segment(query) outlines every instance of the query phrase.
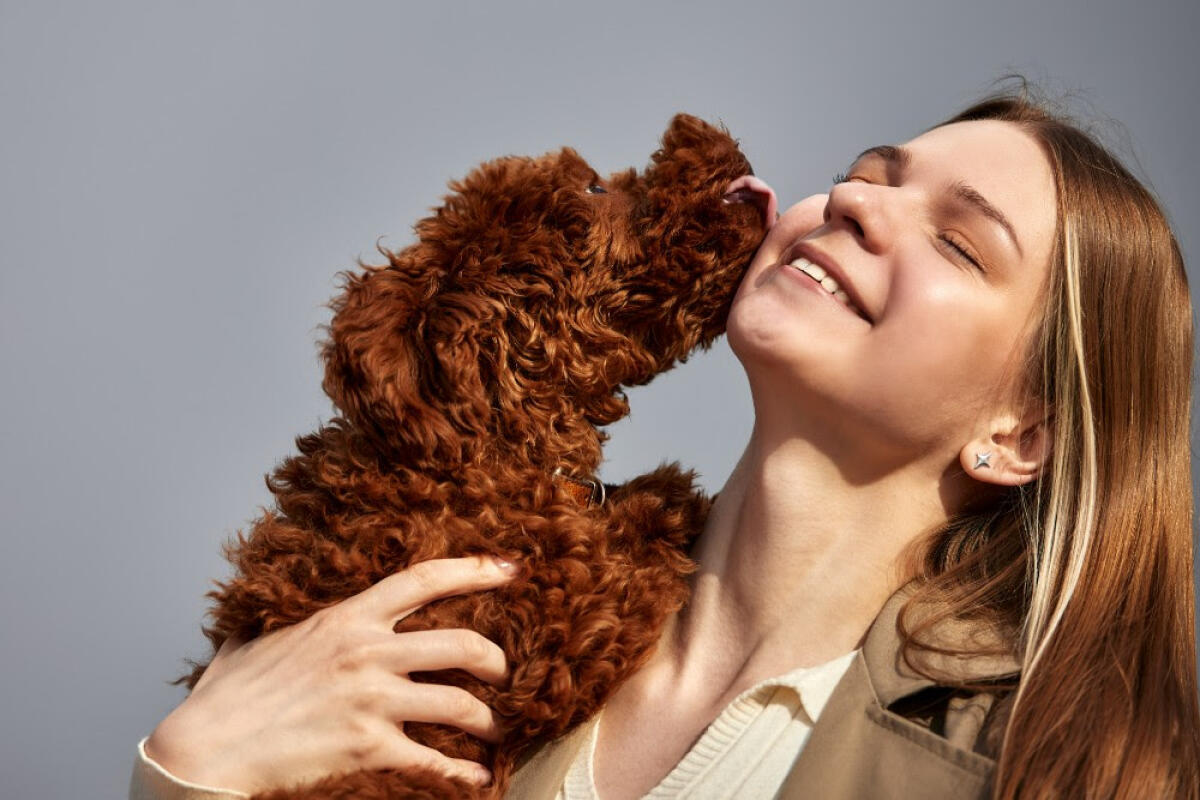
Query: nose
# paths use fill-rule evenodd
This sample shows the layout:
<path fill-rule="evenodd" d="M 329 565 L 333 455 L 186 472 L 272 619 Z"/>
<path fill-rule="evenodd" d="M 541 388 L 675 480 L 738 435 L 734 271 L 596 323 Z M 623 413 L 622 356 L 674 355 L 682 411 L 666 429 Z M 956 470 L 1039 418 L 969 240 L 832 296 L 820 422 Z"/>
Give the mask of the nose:
<path fill-rule="evenodd" d="M 885 188 L 861 181 L 837 183 L 830 190 L 824 212 L 825 223 L 841 224 L 861 240 L 866 248 L 873 251 L 882 245 L 886 222 L 883 217 L 880 192 Z"/>
<path fill-rule="evenodd" d="M 764 181 L 750 174 L 739 178 L 733 181 L 726 190 L 724 197 L 725 202 L 750 202 L 758 207 L 764 218 L 764 226 L 768 231 L 778 218 L 776 196 L 772 188 Z"/>

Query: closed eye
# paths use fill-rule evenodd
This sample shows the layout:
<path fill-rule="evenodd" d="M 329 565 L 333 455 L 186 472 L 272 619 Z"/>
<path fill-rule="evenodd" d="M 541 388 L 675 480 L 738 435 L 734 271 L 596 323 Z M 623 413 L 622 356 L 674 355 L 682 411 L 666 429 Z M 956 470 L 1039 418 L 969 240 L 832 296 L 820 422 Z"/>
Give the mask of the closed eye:
<path fill-rule="evenodd" d="M 982 270 L 982 266 L 978 260 L 974 258 L 961 242 L 952 237 L 942 233 L 938 238 L 952 254 L 957 259 L 965 261 L 978 269 Z M 845 173 L 838 173 L 832 179 L 832 183 L 836 184 L 849 182 L 858 178 L 851 178 Z"/>
<path fill-rule="evenodd" d="M 977 268 L 982 268 L 980 262 L 973 257 L 965 248 L 952 237 L 945 234 L 941 234 L 938 239 L 943 242 L 955 257 L 966 261 Z"/>

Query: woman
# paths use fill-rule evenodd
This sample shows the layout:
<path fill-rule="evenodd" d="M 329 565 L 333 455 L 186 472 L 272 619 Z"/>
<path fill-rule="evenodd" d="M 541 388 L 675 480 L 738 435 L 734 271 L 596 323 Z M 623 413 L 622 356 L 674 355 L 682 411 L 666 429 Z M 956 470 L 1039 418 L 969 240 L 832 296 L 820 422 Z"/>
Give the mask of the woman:
<path fill-rule="evenodd" d="M 598 719 L 538 753 L 516 775 L 509 796 L 631 798 L 693 790 L 694 796 L 869 797 L 1200 797 L 1200 728 L 1193 633 L 1189 413 L 1192 342 L 1191 306 L 1181 253 L 1156 202 L 1116 160 L 1081 131 L 1042 109 L 1022 93 L 988 98 L 901 146 L 876 147 L 859 157 L 829 191 L 790 208 L 769 231 L 732 304 L 727 335 L 749 378 L 755 409 L 755 428 L 697 543 L 693 599 L 667 626 L 651 661 L 615 694 Z M 408 743 L 397 722 L 442 721 L 494 739 L 498 723 L 481 703 L 441 687 L 412 684 L 402 677 L 411 670 L 458 666 L 498 682 L 508 671 L 498 647 L 462 632 L 390 633 L 392 621 L 437 596 L 499 585 L 504 570 L 466 558 L 415 566 L 292 629 L 224 647 L 192 695 L 154 730 L 135 774 L 135 796 L 189 797 L 177 780 L 250 792 L 348 769 L 433 764 L 461 776 L 479 768 Z"/>

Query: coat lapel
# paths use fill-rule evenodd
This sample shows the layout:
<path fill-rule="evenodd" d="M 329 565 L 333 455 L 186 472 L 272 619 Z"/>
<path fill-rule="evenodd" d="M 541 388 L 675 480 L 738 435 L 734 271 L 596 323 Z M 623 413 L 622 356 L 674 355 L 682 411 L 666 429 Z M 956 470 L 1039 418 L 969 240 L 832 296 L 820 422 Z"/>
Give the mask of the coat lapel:
<path fill-rule="evenodd" d="M 836 687 L 776 797 L 780 800 L 867 800 L 918 797 L 929 800 L 985 797 L 995 762 L 969 748 L 978 729 L 979 717 L 969 720 L 959 744 L 887 710 L 891 703 L 935 684 L 912 670 L 900 658 L 900 638 L 896 626 L 899 612 L 917 586 L 914 581 L 891 596 L 867 632 L 863 646 Z M 542 747 L 514 773 L 505 797 L 520 800 L 553 800 L 598 718 L 594 718 L 561 738 Z M 961 659 L 938 655 L 924 658 L 922 664 L 959 679 L 982 679 L 1011 674 L 1020 668 L 1013 658 L 1002 656 Z M 1001 642 L 976 625 L 954 619 L 938 625 L 930 637 L 942 645 L 979 649 Z"/>
<path fill-rule="evenodd" d="M 936 684 L 912 670 L 900 659 L 900 637 L 896 626 L 899 612 L 917 586 L 912 582 L 891 596 L 867 633 L 862 648 L 835 689 L 777 796 L 781 800 L 823 799 L 883 800 L 893 798 L 974 798 L 987 796 L 995 761 L 969 749 L 990 699 L 973 710 L 979 712 L 967 727 L 962 746 L 886 709 L 895 701 Z M 922 663 L 956 678 L 977 680 L 1011 674 L 1020 668 L 1013 658 L 1001 656 L 960 659 L 938 654 L 924 658 Z M 931 637 L 941 645 L 981 648 L 999 643 L 976 625 L 950 619 L 934 628 Z"/>

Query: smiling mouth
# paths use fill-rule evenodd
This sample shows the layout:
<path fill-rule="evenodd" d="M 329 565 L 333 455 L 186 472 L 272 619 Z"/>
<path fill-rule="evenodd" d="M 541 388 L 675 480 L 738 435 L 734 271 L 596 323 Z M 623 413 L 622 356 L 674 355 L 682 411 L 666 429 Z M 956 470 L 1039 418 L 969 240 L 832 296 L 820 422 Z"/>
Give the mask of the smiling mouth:
<path fill-rule="evenodd" d="M 799 256 L 781 267 L 794 269 L 803 273 L 814 280 L 823 290 L 848 309 L 870 324 L 870 320 L 861 309 L 854 305 L 848 294 L 838 286 L 836 280 L 821 267 L 803 257 Z"/>

